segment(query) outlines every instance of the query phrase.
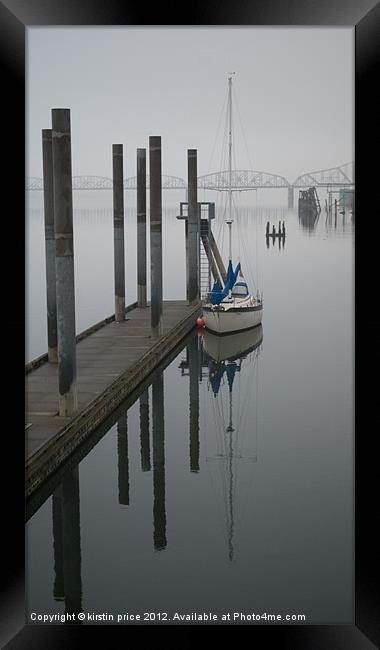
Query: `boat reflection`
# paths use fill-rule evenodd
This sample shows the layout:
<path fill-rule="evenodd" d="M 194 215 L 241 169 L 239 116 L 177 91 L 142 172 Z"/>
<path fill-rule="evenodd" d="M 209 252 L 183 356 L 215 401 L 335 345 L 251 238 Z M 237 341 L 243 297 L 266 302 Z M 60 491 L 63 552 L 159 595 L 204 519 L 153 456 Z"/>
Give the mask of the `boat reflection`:
<path fill-rule="evenodd" d="M 217 454 L 208 461 L 216 460 L 222 463 L 224 471 L 216 471 L 212 482 L 216 484 L 221 479 L 221 487 L 220 491 L 224 499 L 224 512 L 228 551 L 228 559 L 232 562 L 234 558 L 235 511 L 235 502 L 237 490 L 237 484 L 238 460 L 244 459 L 256 462 L 257 458 L 257 452 L 252 456 L 248 456 L 243 443 L 242 410 L 246 405 L 239 392 L 238 401 L 240 407 L 235 418 L 238 424 L 234 424 L 233 411 L 233 398 L 234 384 L 236 375 L 241 373 L 243 362 L 255 364 L 260 350 L 263 338 L 263 331 L 261 323 L 258 327 L 243 332 L 222 337 L 213 334 L 207 331 L 203 338 L 203 356 L 209 370 L 209 381 L 214 397 L 219 403 L 214 410 L 215 416 L 214 429 L 220 434 Z M 249 402 L 253 399 L 253 384 L 254 378 L 252 370 L 247 378 L 250 389 Z M 224 406 L 227 399 L 228 392 L 228 423 L 224 418 Z"/>

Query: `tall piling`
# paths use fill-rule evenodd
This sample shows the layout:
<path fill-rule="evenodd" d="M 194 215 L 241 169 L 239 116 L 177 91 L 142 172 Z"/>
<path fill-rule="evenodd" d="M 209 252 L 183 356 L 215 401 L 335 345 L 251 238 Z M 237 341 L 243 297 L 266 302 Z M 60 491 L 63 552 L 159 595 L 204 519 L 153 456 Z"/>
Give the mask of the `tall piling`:
<path fill-rule="evenodd" d="M 124 242 L 124 196 L 123 173 L 123 144 L 112 144 L 113 162 L 113 205 L 114 243 L 114 275 L 115 297 L 115 319 L 117 323 L 125 320 L 125 265 Z"/>
<path fill-rule="evenodd" d="M 137 151 L 137 291 L 138 307 L 146 307 L 147 303 L 146 292 L 146 149 L 140 148 Z"/>
<path fill-rule="evenodd" d="M 70 109 L 52 109 L 52 143 L 53 165 L 55 242 L 56 246 L 56 294 L 57 316 L 58 358 L 59 410 L 59 416 L 70 416 L 76 411 L 78 406 L 76 372 L 75 290 L 74 285 L 73 211 L 72 202 L 71 132 L 70 125 Z"/>
<path fill-rule="evenodd" d="M 151 259 L 151 328 L 153 337 L 160 336 L 163 332 L 163 321 L 162 317 L 163 303 L 162 270 L 162 182 L 161 159 L 161 136 L 150 136 L 149 141 L 150 192 L 150 237 Z"/>
<path fill-rule="evenodd" d="M 58 363 L 58 353 L 57 348 L 58 344 L 57 331 L 56 279 L 55 258 L 56 258 L 55 249 L 54 214 L 53 166 L 52 145 L 52 129 L 42 129 L 42 148 L 43 160 L 44 216 L 45 238 L 46 274 L 47 316 L 48 352 L 48 362 L 53 363 Z"/>
<path fill-rule="evenodd" d="M 163 373 L 159 372 L 156 376 L 152 383 L 153 436 L 153 488 L 154 492 L 153 509 L 153 516 L 154 530 L 153 534 L 155 550 L 161 550 L 165 548 L 167 544 L 166 533 L 166 517 L 165 494 L 165 469 L 164 414 L 164 386 Z"/>
<path fill-rule="evenodd" d="M 188 294 L 188 300 L 189 304 L 193 304 L 199 301 L 199 274 L 198 261 L 199 239 L 199 214 L 197 196 L 197 149 L 189 149 L 187 153 L 188 169 L 188 275 L 189 273 L 188 282 L 189 289 Z"/>

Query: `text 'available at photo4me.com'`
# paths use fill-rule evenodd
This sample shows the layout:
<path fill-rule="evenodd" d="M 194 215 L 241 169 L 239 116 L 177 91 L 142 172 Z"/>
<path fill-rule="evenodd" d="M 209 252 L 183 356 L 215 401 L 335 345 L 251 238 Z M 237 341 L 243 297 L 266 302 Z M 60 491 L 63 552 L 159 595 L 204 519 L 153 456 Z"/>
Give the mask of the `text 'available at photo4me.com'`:
<path fill-rule="evenodd" d="M 301 613 L 233 612 L 216 613 L 210 612 L 156 612 L 126 613 L 88 612 L 51 614 L 31 612 L 29 622 L 43 624 L 70 623 L 102 623 L 107 622 L 114 624 L 141 623 L 145 624 L 154 623 L 188 623 L 198 624 L 207 623 L 274 623 L 289 622 L 299 623 L 306 622 L 306 615 Z"/>

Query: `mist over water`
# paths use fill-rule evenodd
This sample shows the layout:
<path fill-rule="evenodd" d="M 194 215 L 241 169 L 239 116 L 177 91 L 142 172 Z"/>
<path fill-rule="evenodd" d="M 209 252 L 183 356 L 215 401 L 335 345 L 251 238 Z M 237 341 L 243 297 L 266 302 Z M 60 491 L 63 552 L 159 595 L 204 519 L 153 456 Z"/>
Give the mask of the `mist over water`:
<path fill-rule="evenodd" d="M 222 342 L 209 335 L 187 337 L 182 348 L 140 399 L 119 413 L 95 446 L 64 478 L 27 523 L 27 610 L 33 612 L 63 613 L 69 611 L 121 613 L 174 612 L 227 612 L 305 614 L 307 623 L 351 623 L 354 617 L 353 564 L 353 256 L 354 229 L 351 212 L 327 219 L 323 209 L 315 224 L 299 220 L 297 210 L 287 210 L 285 191 L 269 196 L 263 192 L 245 197 L 234 237 L 234 256 L 239 257 L 251 290 L 257 285 L 264 294 L 263 327 Z M 79 332 L 113 312 L 113 261 L 112 192 L 77 192 L 74 196 L 74 242 L 76 285 L 76 325 Z M 46 352 L 45 280 L 42 194 L 37 192 L 28 195 L 27 230 L 27 360 Z M 184 193 L 164 194 L 163 225 L 164 299 L 185 299 L 184 224 L 176 219 Z M 136 300 L 136 223 L 134 193 L 126 194 L 125 240 L 127 304 Z M 266 222 L 277 225 L 284 220 L 287 234 L 284 245 L 265 241 Z M 213 229 L 225 256 L 227 239 L 221 227 L 221 206 Z M 199 201 L 216 200 L 215 194 L 199 195 Z"/>

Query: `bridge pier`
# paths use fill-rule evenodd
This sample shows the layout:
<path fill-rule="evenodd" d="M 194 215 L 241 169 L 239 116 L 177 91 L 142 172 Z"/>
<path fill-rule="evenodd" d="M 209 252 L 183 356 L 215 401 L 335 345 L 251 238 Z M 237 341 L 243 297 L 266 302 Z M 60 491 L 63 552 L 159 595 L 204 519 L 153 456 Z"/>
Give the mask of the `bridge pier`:
<path fill-rule="evenodd" d="M 289 186 L 288 189 L 288 207 L 289 209 L 293 209 L 294 207 L 294 186 Z"/>

